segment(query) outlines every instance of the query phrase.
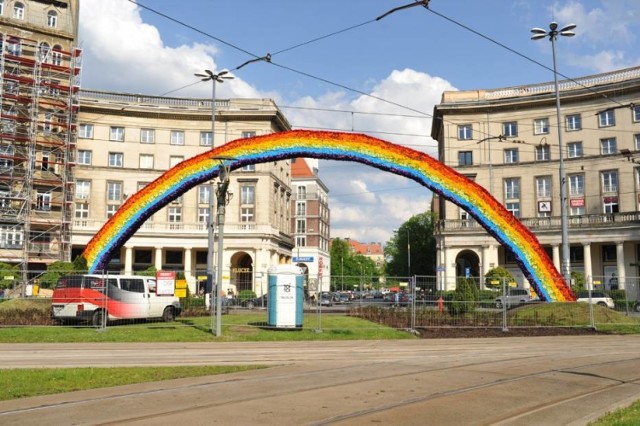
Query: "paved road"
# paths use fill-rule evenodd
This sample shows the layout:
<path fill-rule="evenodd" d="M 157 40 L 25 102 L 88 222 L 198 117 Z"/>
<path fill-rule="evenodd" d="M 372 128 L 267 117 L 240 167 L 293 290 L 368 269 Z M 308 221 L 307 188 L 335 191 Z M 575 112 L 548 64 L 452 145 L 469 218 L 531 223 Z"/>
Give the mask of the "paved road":
<path fill-rule="evenodd" d="M 4 368 L 53 366 L 95 366 L 269 364 L 272 368 L 248 372 L 127 386 L 0 402 L 0 425 L 81 424 L 265 424 L 290 425 L 309 424 L 452 424 L 582 425 L 608 411 L 640 399 L 640 336 L 572 336 L 558 337 L 384 341 L 239 343 L 82 344 L 0 344 L 0 366 Z"/>

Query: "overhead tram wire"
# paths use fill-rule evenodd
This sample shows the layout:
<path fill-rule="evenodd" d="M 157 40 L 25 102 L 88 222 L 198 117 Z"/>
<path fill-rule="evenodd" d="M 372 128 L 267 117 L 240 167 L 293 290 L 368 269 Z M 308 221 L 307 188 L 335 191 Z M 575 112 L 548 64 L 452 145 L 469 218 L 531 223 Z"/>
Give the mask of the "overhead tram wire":
<path fill-rule="evenodd" d="M 495 40 L 488 36 L 477 31 L 472 28 L 438 12 L 429 7 L 424 7 L 430 12 L 466 30 L 519 56 L 551 72 L 555 72 L 566 80 L 570 81 L 592 93 L 598 95 L 607 100 L 617 105 L 618 108 L 624 108 L 630 106 L 620 102 L 588 86 L 584 85 L 578 81 L 559 72 L 554 71 L 554 69 L 526 55 L 519 52 L 496 40 Z"/>

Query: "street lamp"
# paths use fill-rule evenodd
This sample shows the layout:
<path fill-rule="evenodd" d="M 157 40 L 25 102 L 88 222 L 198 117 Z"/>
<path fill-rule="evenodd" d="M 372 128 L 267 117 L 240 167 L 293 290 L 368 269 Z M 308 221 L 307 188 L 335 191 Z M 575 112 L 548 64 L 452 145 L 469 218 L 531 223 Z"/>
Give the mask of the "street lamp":
<path fill-rule="evenodd" d="M 561 271 L 567 285 L 571 284 L 570 263 L 570 252 L 569 247 L 566 184 L 566 175 L 563 158 L 564 154 L 561 119 L 560 96 L 558 82 L 557 66 L 555 42 L 558 35 L 569 37 L 576 35 L 572 30 L 576 28 L 576 24 L 570 24 L 559 30 L 557 22 L 551 22 L 549 28 L 548 32 L 541 28 L 532 28 L 531 40 L 539 40 L 548 37 L 552 45 L 554 79 L 556 102 L 556 108 L 558 135 L 559 157 L 560 192 L 561 210 L 561 243 L 562 247 L 561 266 Z"/>
<path fill-rule="evenodd" d="M 215 288 L 213 285 L 213 267 L 214 225 L 214 199 L 215 186 L 212 179 L 209 188 L 209 195 L 208 214 L 209 218 L 207 227 L 208 231 L 207 273 L 207 285 L 211 290 L 210 303 L 213 308 L 213 301 L 216 300 L 216 316 L 217 320 L 216 329 L 216 336 L 221 336 L 221 292 L 222 264 L 219 260 L 218 268 L 217 281 L 220 285 Z M 211 126 L 211 147 L 214 148 L 215 122 L 216 83 L 222 83 L 226 80 L 234 79 L 234 76 L 226 75 L 229 71 L 222 71 L 216 74 L 209 70 L 204 70 L 205 74 L 197 73 L 193 75 L 200 77 L 202 81 L 212 81 L 212 87 Z M 222 242 L 223 238 L 222 231 L 220 227 L 219 236 L 219 259 L 222 254 Z M 220 178 L 225 180 L 228 187 L 228 173 L 223 173 L 224 166 L 222 164 Z M 217 298 L 213 298 L 217 293 Z"/>

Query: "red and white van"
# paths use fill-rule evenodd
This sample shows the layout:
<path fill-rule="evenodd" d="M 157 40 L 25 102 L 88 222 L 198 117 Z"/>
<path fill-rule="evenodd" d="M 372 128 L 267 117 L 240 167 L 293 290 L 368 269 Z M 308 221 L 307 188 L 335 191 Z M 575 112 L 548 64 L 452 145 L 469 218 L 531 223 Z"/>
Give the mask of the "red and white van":
<path fill-rule="evenodd" d="M 87 322 L 95 326 L 101 326 L 106 315 L 107 320 L 130 319 L 161 319 L 165 321 L 173 321 L 181 312 L 180 298 L 170 295 L 156 295 L 156 281 L 155 277 L 129 275 L 68 275 L 60 278 L 54 290 L 52 300 L 52 314 L 53 318 L 63 323 Z"/>

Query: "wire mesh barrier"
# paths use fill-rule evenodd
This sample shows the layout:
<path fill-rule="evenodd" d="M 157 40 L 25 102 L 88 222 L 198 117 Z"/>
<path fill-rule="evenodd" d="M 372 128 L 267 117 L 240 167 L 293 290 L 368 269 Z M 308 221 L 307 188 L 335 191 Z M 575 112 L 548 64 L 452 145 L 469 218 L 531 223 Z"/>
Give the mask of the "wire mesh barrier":
<path fill-rule="evenodd" d="M 142 322 L 152 328 L 169 322 L 174 327 L 196 327 L 212 334 L 216 327 L 216 321 L 220 320 L 223 334 L 230 331 L 252 333 L 256 330 L 300 329 L 349 335 L 352 330 L 377 330 L 388 328 L 422 333 L 426 330 L 467 329 L 489 329 L 507 331 L 519 328 L 584 328 L 605 329 L 613 325 L 640 327 L 640 305 L 638 301 L 638 279 L 629 277 L 605 282 L 605 277 L 590 277 L 583 283 L 573 283 L 578 302 L 550 303 L 539 301 L 529 288 L 521 287 L 504 279 L 481 282 L 477 279 L 459 278 L 455 289 L 442 290 L 436 277 L 384 277 L 377 279 L 365 279 L 361 277 L 331 277 L 324 280 L 329 284 L 324 288 L 317 277 L 304 276 L 300 284 L 285 283 L 280 296 L 270 277 L 269 285 L 252 286 L 260 292 L 245 288 L 240 290 L 229 284 L 220 294 L 220 316 L 217 311 L 217 295 L 201 291 L 197 282 L 180 284 L 178 279 L 165 280 L 158 276 L 126 276 L 114 274 L 83 274 L 66 272 L 46 281 L 24 285 L 12 282 L 0 289 L 0 327 L 33 326 L 60 326 L 91 327 L 101 330 Z M 288 290 L 297 291 L 295 298 Z M 349 283 L 343 291 L 342 282 Z M 188 275 L 177 272 L 176 277 Z"/>

